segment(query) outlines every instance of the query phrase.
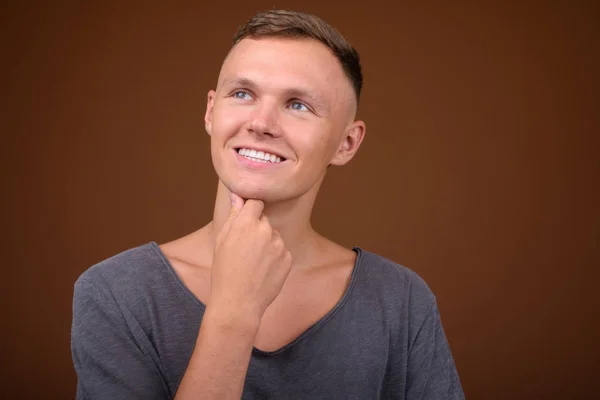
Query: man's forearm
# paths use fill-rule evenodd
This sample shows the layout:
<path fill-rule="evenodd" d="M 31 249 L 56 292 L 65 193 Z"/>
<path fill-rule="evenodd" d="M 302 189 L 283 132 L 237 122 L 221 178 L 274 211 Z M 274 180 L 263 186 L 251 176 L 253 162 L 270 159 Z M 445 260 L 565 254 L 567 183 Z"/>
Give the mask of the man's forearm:
<path fill-rule="evenodd" d="M 261 321 L 243 315 L 239 316 L 213 309 L 208 306 L 204 315 L 196 344 L 189 363 L 176 395 L 175 400 L 196 399 L 200 397 L 204 399 L 240 399 L 242 393 L 255 338 Z"/>

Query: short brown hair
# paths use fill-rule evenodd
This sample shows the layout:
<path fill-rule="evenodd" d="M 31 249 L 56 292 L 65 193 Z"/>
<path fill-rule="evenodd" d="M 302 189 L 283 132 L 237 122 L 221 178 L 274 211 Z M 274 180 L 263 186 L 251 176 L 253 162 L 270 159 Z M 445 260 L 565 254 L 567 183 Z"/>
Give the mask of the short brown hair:
<path fill-rule="evenodd" d="M 264 37 L 311 38 L 319 41 L 329 48 L 340 62 L 343 69 L 352 84 L 358 102 L 360 95 L 363 80 L 358 52 L 352 47 L 336 29 L 321 19 L 313 15 L 301 12 L 288 10 L 268 10 L 256 14 L 238 30 L 232 41 L 234 46 L 246 37 L 254 39 Z"/>

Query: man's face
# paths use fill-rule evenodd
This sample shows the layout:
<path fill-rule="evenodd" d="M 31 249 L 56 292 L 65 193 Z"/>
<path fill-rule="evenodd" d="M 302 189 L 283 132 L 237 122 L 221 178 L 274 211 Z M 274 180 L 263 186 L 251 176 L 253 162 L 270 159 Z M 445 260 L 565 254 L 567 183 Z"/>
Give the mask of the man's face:
<path fill-rule="evenodd" d="M 223 64 L 216 91 L 209 92 L 205 119 L 207 132 L 211 135 L 211 154 L 218 177 L 229 190 L 244 198 L 262 199 L 266 202 L 274 202 L 298 198 L 312 189 L 317 190 L 329 164 L 343 165 L 354 155 L 363 137 L 364 125 L 361 121 L 353 121 L 356 102 L 352 87 L 339 62 L 326 46 L 315 40 L 303 39 L 262 38 L 257 40 L 244 39 L 234 47 Z"/>

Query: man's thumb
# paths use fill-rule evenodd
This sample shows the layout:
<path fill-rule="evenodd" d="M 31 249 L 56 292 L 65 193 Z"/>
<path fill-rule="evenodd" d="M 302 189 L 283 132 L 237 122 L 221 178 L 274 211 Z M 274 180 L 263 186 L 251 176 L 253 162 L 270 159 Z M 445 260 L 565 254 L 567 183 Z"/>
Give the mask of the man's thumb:
<path fill-rule="evenodd" d="M 239 213 L 243 206 L 244 202 L 242 198 L 231 192 L 230 196 L 231 200 L 231 205 L 229 214 L 220 231 L 215 244 L 216 247 L 219 247 L 221 242 L 227 236 L 232 222 Z"/>
<path fill-rule="evenodd" d="M 230 220 L 234 218 L 238 215 L 242 208 L 244 204 L 244 202 L 242 198 L 236 194 L 232 192 L 230 193 L 231 205 L 229 216 L 228 220 L 229 219 Z"/>

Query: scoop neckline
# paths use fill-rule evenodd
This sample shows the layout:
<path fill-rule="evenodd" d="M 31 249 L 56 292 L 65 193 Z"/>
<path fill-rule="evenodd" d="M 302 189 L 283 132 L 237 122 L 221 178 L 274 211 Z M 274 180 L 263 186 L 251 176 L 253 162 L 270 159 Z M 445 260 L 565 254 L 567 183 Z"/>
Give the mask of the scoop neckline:
<path fill-rule="evenodd" d="M 255 355 L 269 356 L 279 354 L 287 350 L 325 325 L 332 319 L 348 300 L 353 290 L 361 264 L 362 256 L 364 252 L 361 248 L 355 246 L 351 250 L 357 253 L 357 255 L 350 278 L 350 281 L 343 294 L 334 307 L 330 310 L 316 322 L 305 330 L 290 342 L 275 350 L 271 351 L 264 351 L 252 345 L 252 353 Z M 206 311 L 206 306 L 186 285 L 179 276 L 168 259 L 159 246 L 155 241 L 150 241 L 149 245 L 159 257 L 179 286 L 201 309 L 203 313 Z"/>

